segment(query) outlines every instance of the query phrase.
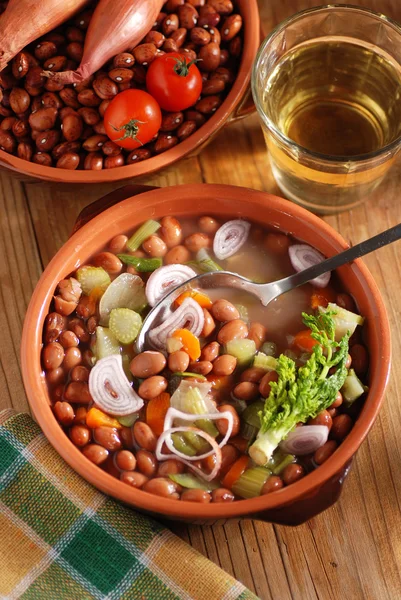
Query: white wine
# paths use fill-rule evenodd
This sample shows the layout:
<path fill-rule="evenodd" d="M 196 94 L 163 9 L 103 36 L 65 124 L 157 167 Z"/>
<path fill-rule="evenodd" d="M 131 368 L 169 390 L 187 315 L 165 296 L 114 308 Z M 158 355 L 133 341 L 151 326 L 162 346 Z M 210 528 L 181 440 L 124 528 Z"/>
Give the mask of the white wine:
<path fill-rule="evenodd" d="M 325 212 L 325 206 L 349 208 L 358 203 L 362 195 L 366 196 L 379 184 L 393 159 L 392 155 L 378 162 L 374 168 L 363 168 L 363 159 L 368 159 L 401 136 L 401 67 L 391 56 L 377 47 L 354 38 L 325 37 L 308 41 L 285 53 L 265 79 L 261 97 L 262 109 L 279 132 L 312 154 L 312 158 L 301 159 L 298 147 L 294 144 L 291 152 L 284 146 L 279 136 L 266 129 L 265 135 L 276 180 L 288 197 L 312 208 L 318 206 Z M 336 163 L 336 169 L 330 169 L 330 162 Z"/>

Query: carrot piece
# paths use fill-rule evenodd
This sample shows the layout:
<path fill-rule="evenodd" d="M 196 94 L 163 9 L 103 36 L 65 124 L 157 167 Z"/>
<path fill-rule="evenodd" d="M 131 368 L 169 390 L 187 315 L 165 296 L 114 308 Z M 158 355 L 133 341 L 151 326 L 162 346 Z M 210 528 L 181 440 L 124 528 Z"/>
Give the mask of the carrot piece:
<path fill-rule="evenodd" d="M 318 344 L 317 340 L 316 340 L 311 336 L 311 332 L 308 328 L 308 330 L 304 330 L 297 333 L 295 337 L 292 345 L 298 348 L 303 351 L 308 352 L 312 352 L 314 346 Z"/>
<path fill-rule="evenodd" d="M 161 435 L 164 429 L 164 422 L 166 413 L 170 406 L 170 393 L 165 392 L 152 399 L 147 403 L 146 410 L 146 421 L 149 426 L 152 430 L 155 435 Z"/>
<path fill-rule="evenodd" d="M 330 302 L 335 302 L 335 295 L 333 291 L 329 288 L 324 288 L 312 294 L 311 299 L 311 306 L 314 310 L 320 307 L 320 306 L 326 308 Z"/>
<path fill-rule="evenodd" d="M 120 429 L 122 426 L 119 421 L 112 417 L 111 417 L 99 409 L 94 407 L 93 407 L 86 413 L 86 425 L 90 428 L 95 428 L 103 426 L 112 427 Z"/>
<path fill-rule="evenodd" d="M 175 299 L 175 303 L 178 307 L 183 303 L 186 298 L 191 298 L 195 300 L 202 308 L 210 309 L 213 303 L 209 297 L 205 294 L 196 290 L 190 290 L 184 292 Z"/>
<path fill-rule="evenodd" d="M 246 453 L 250 441 L 238 435 L 229 439 L 230 444 L 234 446 L 242 453 Z"/>
<path fill-rule="evenodd" d="M 221 482 L 222 487 L 232 489 L 232 487 L 242 474 L 247 468 L 249 463 L 249 457 L 244 455 L 243 455 L 233 464 L 224 477 Z"/>
<path fill-rule="evenodd" d="M 199 339 L 190 331 L 186 329 L 178 329 L 173 332 L 171 337 L 180 340 L 183 346 L 183 350 L 190 356 L 191 360 L 195 361 L 200 357 L 201 351 Z"/>

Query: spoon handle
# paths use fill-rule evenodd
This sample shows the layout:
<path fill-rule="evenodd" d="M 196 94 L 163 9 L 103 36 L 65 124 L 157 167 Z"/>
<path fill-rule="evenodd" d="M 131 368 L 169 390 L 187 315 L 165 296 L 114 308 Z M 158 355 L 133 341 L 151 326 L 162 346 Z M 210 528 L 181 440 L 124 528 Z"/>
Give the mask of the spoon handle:
<path fill-rule="evenodd" d="M 327 272 L 335 269 L 358 258 L 389 244 L 401 238 L 401 223 L 338 254 L 315 265 L 288 277 L 280 281 L 280 286 L 283 292 L 302 285 Z"/>

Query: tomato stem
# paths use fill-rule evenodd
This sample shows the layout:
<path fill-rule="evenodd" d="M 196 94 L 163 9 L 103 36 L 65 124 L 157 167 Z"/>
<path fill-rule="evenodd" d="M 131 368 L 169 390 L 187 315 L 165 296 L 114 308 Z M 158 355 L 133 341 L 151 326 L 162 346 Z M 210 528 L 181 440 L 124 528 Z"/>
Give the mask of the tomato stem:
<path fill-rule="evenodd" d="M 176 61 L 176 63 L 174 67 L 174 72 L 178 75 L 182 77 L 185 77 L 189 75 L 189 70 L 192 65 L 196 64 L 200 59 L 194 59 L 188 63 L 186 61 L 185 57 L 180 58 L 176 57 L 168 57 Z"/>
<path fill-rule="evenodd" d="M 144 124 L 146 123 L 136 119 L 132 119 L 127 123 L 118 128 L 110 123 L 110 125 L 116 132 L 123 131 L 126 133 L 121 137 L 116 139 L 116 141 L 121 141 L 127 139 L 132 139 L 139 143 L 139 144 L 144 145 L 138 138 L 139 128 L 138 124 Z"/>

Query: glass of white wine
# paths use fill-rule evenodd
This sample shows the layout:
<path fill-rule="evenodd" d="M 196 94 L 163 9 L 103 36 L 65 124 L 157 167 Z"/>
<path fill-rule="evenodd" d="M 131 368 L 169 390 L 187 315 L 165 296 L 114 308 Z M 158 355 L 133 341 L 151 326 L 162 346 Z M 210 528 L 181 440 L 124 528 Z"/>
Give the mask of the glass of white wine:
<path fill-rule="evenodd" d="M 317 213 L 330 214 L 353 208 L 369 196 L 384 178 L 401 147 L 401 27 L 383 15 L 356 6 L 330 5 L 303 11 L 281 23 L 263 42 L 254 65 L 252 80 L 253 97 L 261 120 L 274 176 L 280 189 L 286 197 Z"/>

